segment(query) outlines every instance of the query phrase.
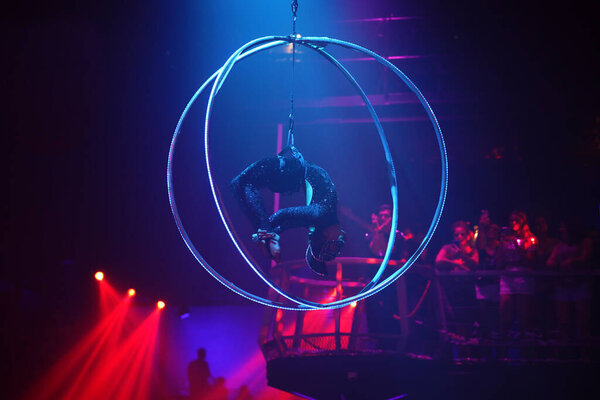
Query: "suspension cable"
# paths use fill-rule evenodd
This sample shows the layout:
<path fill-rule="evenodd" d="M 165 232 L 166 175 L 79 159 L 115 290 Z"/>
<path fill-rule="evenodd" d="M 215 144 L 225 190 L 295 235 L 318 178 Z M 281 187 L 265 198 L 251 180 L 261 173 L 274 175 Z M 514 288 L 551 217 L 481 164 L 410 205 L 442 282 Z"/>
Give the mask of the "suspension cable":
<path fill-rule="evenodd" d="M 295 59 L 295 42 L 297 34 L 296 31 L 296 25 L 298 5 L 298 0 L 292 0 L 291 6 L 292 12 L 292 36 L 291 34 L 292 42 L 291 41 L 292 49 L 292 70 L 291 77 L 290 100 L 290 104 L 289 121 L 287 142 L 287 146 L 294 145 L 294 81 Z"/>

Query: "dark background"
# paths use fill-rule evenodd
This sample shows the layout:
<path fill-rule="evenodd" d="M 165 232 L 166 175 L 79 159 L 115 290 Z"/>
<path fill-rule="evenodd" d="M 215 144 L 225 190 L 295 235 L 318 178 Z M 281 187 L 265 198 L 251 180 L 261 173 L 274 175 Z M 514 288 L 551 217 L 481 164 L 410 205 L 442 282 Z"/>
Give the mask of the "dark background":
<path fill-rule="evenodd" d="M 185 105 L 196 89 L 243 43 L 260 36 L 291 32 L 289 1 L 236 1 L 225 2 L 149 1 L 139 4 L 116 2 L 23 2 L 1 11 L 2 63 L 2 140 L 5 193 L 2 204 L 2 294 L 5 326 L 3 330 L 10 360 L 18 367 L 42 351 L 35 343 L 40 334 L 56 340 L 57 349 L 83 326 L 86 301 L 94 296 L 92 273 L 101 268 L 117 288 L 135 287 L 142 302 L 163 298 L 172 306 L 246 303 L 212 279 L 186 250 L 171 216 L 166 189 L 166 160 L 172 132 Z M 512 209 L 524 209 L 530 217 L 546 215 L 553 230 L 562 218 L 576 214 L 592 228 L 598 228 L 600 128 L 597 7 L 590 2 L 563 3 L 504 1 L 311 1 L 300 1 L 297 30 L 304 35 L 329 36 L 356 42 L 385 56 L 418 55 L 395 62 L 426 95 L 438 117 L 448 147 L 450 178 L 445 214 L 430 247 L 432 254 L 448 239 L 450 223 L 461 218 L 476 223 L 481 208 L 489 209 L 493 220 L 503 225 Z M 304 52 L 296 68 L 297 140 L 306 157 L 329 170 L 340 192 L 340 205 L 365 221 L 382 202 L 389 202 L 382 157 L 372 126 L 366 123 L 322 123 L 324 119 L 368 119 L 364 108 L 312 107 L 320 98 L 353 94 L 328 65 Z M 274 153 L 277 122 L 286 128 L 290 79 L 289 58 L 274 52 L 240 64 L 231 75 L 215 105 L 212 154 L 217 182 L 228 196 L 227 181 L 250 162 Z M 261 295 L 265 292 L 232 247 L 214 209 L 206 177 L 201 133 L 206 95 L 199 100 L 185 126 L 175 165 L 175 184 L 182 216 L 197 247 L 210 264 L 235 282 Z M 409 121 L 384 124 L 398 166 L 401 223 L 421 232 L 428 228 L 439 192 L 439 155 L 431 126 L 415 102 L 378 108 L 382 117 L 401 117 Z M 349 63 L 368 93 L 406 92 L 406 88 L 382 68 L 368 62 Z M 341 219 L 351 237 L 344 256 L 367 256 L 361 237 L 365 230 L 342 214 Z M 291 259 L 301 256 L 303 231 L 285 238 Z M 249 237 L 249 227 L 230 197 L 226 200 L 238 230 Z M 351 22 L 355 19 L 409 15 L 417 19 L 383 22 Z M 341 58 L 357 56 L 348 52 L 331 50 Z M 15 372 L 17 384 L 29 376 Z"/>

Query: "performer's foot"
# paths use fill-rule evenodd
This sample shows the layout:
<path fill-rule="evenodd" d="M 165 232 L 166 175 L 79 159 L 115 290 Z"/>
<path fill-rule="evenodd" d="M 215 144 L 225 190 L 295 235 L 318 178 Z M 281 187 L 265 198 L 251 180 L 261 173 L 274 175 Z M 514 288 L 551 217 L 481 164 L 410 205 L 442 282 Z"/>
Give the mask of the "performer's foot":
<path fill-rule="evenodd" d="M 268 244 L 269 250 L 269 252 L 272 258 L 277 262 L 281 262 L 281 251 L 279 241 L 280 237 L 278 234 L 274 234 L 275 236 L 269 240 Z"/>
<path fill-rule="evenodd" d="M 277 233 L 272 232 L 268 232 L 263 229 L 258 229 L 257 233 L 253 234 L 252 237 L 253 241 L 263 243 L 271 258 L 277 262 L 281 262 L 281 252 L 279 243 L 280 237 Z"/>

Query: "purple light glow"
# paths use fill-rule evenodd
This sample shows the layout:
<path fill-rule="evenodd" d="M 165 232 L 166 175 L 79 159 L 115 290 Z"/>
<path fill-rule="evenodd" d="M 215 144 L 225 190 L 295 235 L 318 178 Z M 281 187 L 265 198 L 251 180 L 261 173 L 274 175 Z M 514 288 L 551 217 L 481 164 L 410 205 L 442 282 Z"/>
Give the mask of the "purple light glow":
<path fill-rule="evenodd" d="M 339 96 L 327 97 L 315 100 L 306 100 L 298 102 L 298 107 L 313 107 L 317 108 L 330 107 L 364 107 L 364 102 L 361 96 L 351 95 L 349 96 Z M 374 106 L 401 104 L 418 104 L 418 99 L 411 93 L 388 93 L 386 94 L 379 94 L 369 95 L 369 99 Z M 434 97 L 431 101 L 436 103 L 447 102 L 449 101 L 447 99 L 440 97 Z"/>
<path fill-rule="evenodd" d="M 342 20 L 341 22 L 347 23 L 366 22 L 385 22 L 392 21 L 411 20 L 420 19 L 420 17 L 409 16 L 406 16 L 402 17 L 378 17 L 374 18 L 356 19 Z"/>
<path fill-rule="evenodd" d="M 321 119 L 312 121 L 304 122 L 297 125 L 308 125 L 331 124 L 361 124 L 372 123 L 371 119 L 362 118 L 351 119 L 332 118 L 328 119 Z M 426 122 L 430 120 L 425 116 L 416 116 L 414 117 L 398 117 L 382 118 L 379 120 L 383 123 L 396 122 Z"/>
<path fill-rule="evenodd" d="M 241 385 L 247 385 L 254 398 L 287 399 L 288 395 L 268 386 L 266 378 L 266 362 L 256 343 L 256 339 L 261 326 L 264 308 L 252 304 L 243 306 L 190 307 L 190 317 L 182 322 L 176 313 L 172 312 L 163 315 L 164 333 L 164 347 L 169 350 L 164 353 L 166 392 L 172 394 L 185 392 L 190 388 L 186 371 L 189 362 L 196 358 L 197 348 L 206 348 L 206 359 L 209 364 L 211 375 L 215 377 L 223 376 L 226 380 L 226 386 L 231 393 L 235 393 Z"/>
<path fill-rule="evenodd" d="M 421 58 L 432 57 L 431 55 L 404 55 L 400 56 L 394 56 L 384 57 L 387 61 L 392 60 L 413 59 L 417 59 Z M 366 61 L 377 61 L 370 57 L 358 57 L 356 58 L 345 58 L 338 60 L 341 61 L 345 62 Z"/>

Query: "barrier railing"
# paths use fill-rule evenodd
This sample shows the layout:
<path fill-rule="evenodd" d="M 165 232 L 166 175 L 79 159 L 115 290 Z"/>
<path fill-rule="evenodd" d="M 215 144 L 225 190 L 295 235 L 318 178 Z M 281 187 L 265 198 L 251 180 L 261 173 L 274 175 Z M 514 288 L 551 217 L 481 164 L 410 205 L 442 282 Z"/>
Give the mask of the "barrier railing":
<path fill-rule="evenodd" d="M 406 276 L 419 275 L 428 280 L 427 287 L 432 289 L 424 292 L 418 303 L 419 305 L 424 297 L 431 297 L 428 302 L 434 304 L 433 310 L 427 309 L 435 314 L 427 316 L 438 326 L 429 327 L 438 333 L 438 345 L 441 347 L 453 340 L 452 332 L 448 328 L 448 316 L 446 312 L 447 301 L 441 281 L 453 278 L 476 281 L 480 277 L 492 278 L 523 276 L 538 280 L 557 280 L 568 277 L 593 280 L 600 276 L 600 271 L 593 270 L 581 271 L 524 270 L 515 271 L 507 270 L 443 271 L 426 264 L 417 264 L 395 282 L 395 286 L 398 316 L 397 321 L 398 327 L 397 334 L 385 334 L 369 332 L 360 327 L 361 321 L 365 319 L 364 301 L 354 306 L 350 324 L 346 319 L 347 330 L 342 327 L 342 312 L 348 308 L 333 310 L 300 312 L 280 310 L 266 310 L 261 337 L 259 341 L 267 360 L 279 357 L 309 355 L 320 353 L 365 353 L 390 351 L 402 354 L 407 352 L 407 342 L 414 326 L 410 319 L 414 313 L 409 311 L 406 287 Z M 292 285 L 303 290 L 305 295 L 312 290 L 334 289 L 336 299 L 341 299 L 346 295 L 361 289 L 369 278 L 356 275 L 357 268 L 368 275 L 371 265 L 374 273 L 382 260 L 375 258 L 339 257 L 334 262 L 335 272 L 330 279 L 321 279 L 304 276 L 306 266 L 304 260 L 294 260 L 279 264 L 273 268 L 273 275 L 279 275 L 287 291 Z M 317 328 L 304 326 L 308 313 L 327 313 L 328 319 L 333 325 L 322 331 Z M 401 261 L 390 260 L 390 269 L 402 265 Z M 288 326 L 282 326 L 284 321 L 294 321 Z M 384 349 L 379 345 L 383 342 L 388 344 Z M 441 352 L 437 351 L 432 356 L 437 358 Z M 520 343 L 512 343 L 512 347 L 519 347 Z M 415 299 L 411 299 L 411 309 L 414 305 Z"/>

